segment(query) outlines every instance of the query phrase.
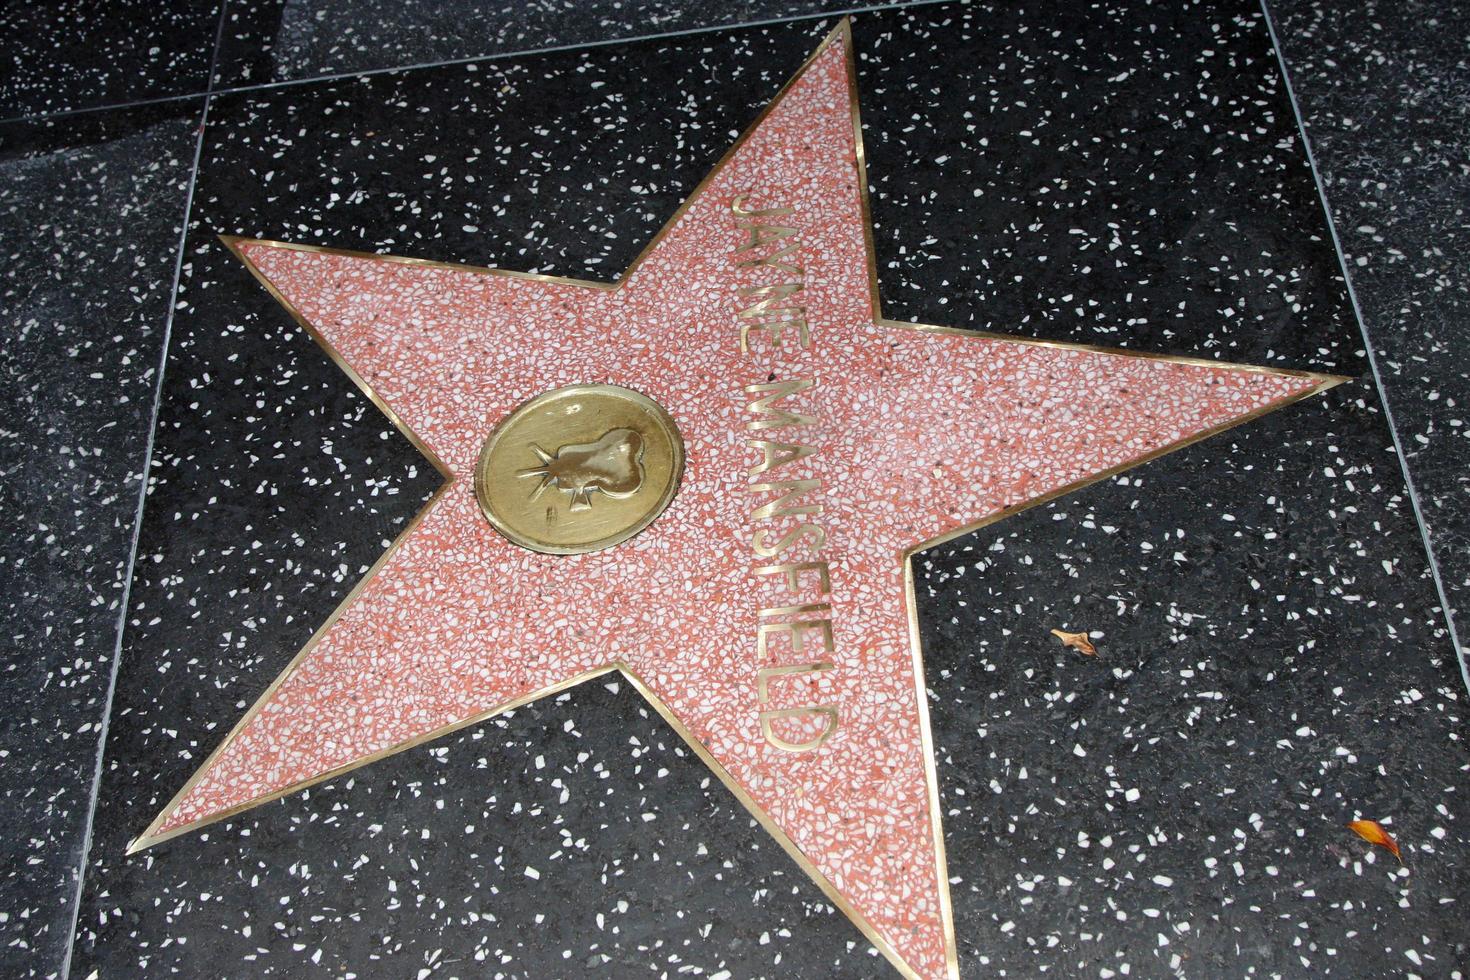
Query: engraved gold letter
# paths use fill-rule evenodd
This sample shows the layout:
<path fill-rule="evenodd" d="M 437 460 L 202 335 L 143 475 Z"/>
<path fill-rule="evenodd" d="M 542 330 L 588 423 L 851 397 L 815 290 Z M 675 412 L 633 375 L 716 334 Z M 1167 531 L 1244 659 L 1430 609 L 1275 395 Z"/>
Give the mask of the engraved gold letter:
<path fill-rule="evenodd" d="M 762 704 L 768 703 L 770 699 L 768 686 L 770 678 L 778 676 L 788 676 L 811 673 L 818 673 L 834 669 L 834 665 L 829 662 L 816 662 L 814 663 L 760 668 L 757 672 L 758 697 Z"/>
<path fill-rule="evenodd" d="M 815 524 L 803 524 L 788 531 L 773 543 L 769 543 L 768 532 L 760 531 L 753 536 L 752 548 L 760 557 L 773 558 L 793 546 L 804 537 L 812 538 L 810 546 L 814 553 L 819 551 L 825 544 L 825 531 Z"/>
<path fill-rule="evenodd" d="M 764 329 L 773 347 L 779 348 L 786 326 L 796 327 L 798 346 L 806 350 L 810 344 L 810 335 L 804 307 L 800 305 L 784 306 L 776 304 L 802 291 L 804 287 L 801 281 L 743 288 L 738 291 L 745 297 L 762 297 L 751 305 L 737 312 L 739 319 L 753 322 L 742 323 L 740 330 L 741 352 L 749 352 L 749 336 L 752 331 Z"/>
<path fill-rule="evenodd" d="M 748 193 L 737 195 L 733 200 L 731 206 L 732 213 L 742 216 L 782 216 L 794 213 L 794 209 L 790 208 L 748 209 L 745 204 L 750 195 Z"/>
<path fill-rule="evenodd" d="M 763 266 L 786 274 L 794 278 L 800 278 L 804 276 L 803 268 L 792 263 L 781 261 L 788 256 L 796 253 L 800 247 L 800 242 L 793 242 L 767 256 L 743 260 L 737 263 L 737 268 L 754 268 Z"/>
<path fill-rule="evenodd" d="M 748 440 L 747 444 L 751 447 L 761 450 L 764 460 L 749 470 L 749 475 L 754 478 L 776 467 L 799 460 L 816 452 L 815 448 L 803 445 L 782 443 L 763 440 Z"/>
<path fill-rule="evenodd" d="M 747 411 L 761 417 L 747 423 L 747 428 L 756 431 L 790 425 L 807 425 L 815 423 L 815 418 L 772 406 L 777 400 L 814 387 L 815 381 L 811 379 L 792 380 L 750 385 L 745 388 L 746 393 L 753 396 L 768 393 L 756 398 L 747 405 Z"/>
<path fill-rule="evenodd" d="M 834 653 L 835 647 L 830 618 L 818 620 L 799 620 L 786 623 L 762 624 L 758 627 L 757 633 L 758 659 L 765 660 L 769 655 L 768 636 L 783 631 L 789 635 L 792 654 L 803 654 L 805 647 L 805 633 L 809 631 L 819 632 L 824 649 L 829 653 Z"/>
<path fill-rule="evenodd" d="M 757 567 L 752 571 L 757 575 L 768 575 L 781 574 L 785 576 L 787 587 L 790 592 L 797 593 L 801 591 L 800 574 L 805 571 L 814 571 L 818 573 L 821 594 L 830 594 L 830 577 L 828 561 L 808 561 L 802 562 L 777 564 Z"/>
<path fill-rule="evenodd" d="M 827 706 L 780 709 L 761 711 L 759 718 L 762 734 L 770 744 L 785 751 L 796 753 L 809 752 L 819 747 L 836 730 L 838 722 L 838 714 L 835 707 Z M 793 743 L 776 734 L 773 729 L 772 722 L 777 719 L 811 717 L 826 718 L 823 730 L 815 737 L 805 742 Z"/>
<path fill-rule="evenodd" d="M 749 488 L 752 493 L 777 492 L 781 494 L 780 498 L 762 505 L 752 511 L 752 520 L 760 520 L 801 515 L 814 515 L 822 513 L 822 505 L 815 503 L 796 505 L 797 501 L 805 494 L 820 489 L 820 482 L 817 478 L 791 481 L 780 481 L 772 483 L 752 484 Z"/>

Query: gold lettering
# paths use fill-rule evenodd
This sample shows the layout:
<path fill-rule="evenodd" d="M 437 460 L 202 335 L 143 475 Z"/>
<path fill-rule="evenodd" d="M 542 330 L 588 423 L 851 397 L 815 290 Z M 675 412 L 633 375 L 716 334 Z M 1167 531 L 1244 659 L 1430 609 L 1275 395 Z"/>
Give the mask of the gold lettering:
<path fill-rule="evenodd" d="M 746 193 L 737 195 L 732 201 L 731 209 L 734 214 L 742 216 L 753 217 L 783 216 L 793 214 L 795 209 L 787 207 L 782 207 L 763 209 L 750 209 L 744 206 L 750 195 Z"/>
<path fill-rule="evenodd" d="M 733 255 L 746 251 L 791 237 L 797 234 L 797 229 L 789 227 L 762 224 L 753 222 L 737 222 L 737 226 L 748 233 L 749 239 L 745 244 L 739 246 L 733 250 Z"/>
<path fill-rule="evenodd" d="M 829 653 L 835 652 L 833 633 L 830 619 L 815 619 L 813 620 L 796 620 L 784 623 L 768 623 L 759 625 L 757 631 L 757 647 L 758 657 L 763 660 L 769 657 L 769 637 L 783 632 L 788 635 L 792 654 L 800 654 L 804 652 L 807 632 L 820 632 L 823 648 Z"/>
<path fill-rule="evenodd" d="M 824 546 L 826 538 L 825 531 L 815 524 L 803 524 L 788 531 L 773 544 L 769 543 L 768 532 L 760 531 L 753 536 L 752 543 L 753 550 L 762 557 L 773 558 L 796 544 L 805 536 L 813 539 L 810 546 L 813 552 L 817 552 Z"/>
<path fill-rule="evenodd" d="M 761 297 L 753 303 L 737 312 L 737 316 L 745 319 L 768 320 L 791 320 L 789 314 L 804 315 L 804 307 L 777 305 L 779 301 L 787 299 L 804 290 L 804 285 L 800 282 L 791 282 L 740 288 L 739 295 L 746 297 Z"/>
<path fill-rule="evenodd" d="M 815 453 L 816 449 L 805 445 L 781 443 L 763 440 L 749 440 L 747 443 L 750 447 L 760 449 L 763 455 L 763 461 L 749 470 L 749 475 L 754 478 L 774 468 L 802 459 Z"/>
<path fill-rule="evenodd" d="M 761 395 L 746 405 L 747 411 L 761 417 L 746 423 L 748 428 L 756 431 L 790 425 L 807 425 L 815 423 L 815 418 L 773 406 L 777 400 L 815 387 L 814 379 L 796 379 L 745 386 L 746 393 L 752 396 Z"/>
<path fill-rule="evenodd" d="M 800 311 L 802 306 L 786 307 L 774 305 L 777 301 L 786 299 L 804 290 L 804 284 L 798 281 L 741 287 L 738 291 L 739 295 L 745 297 L 761 297 L 756 302 L 738 312 L 738 316 L 750 318 L 760 317 L 767 313 L 781 313 L 789 310 Z"/>
<path fill-rule="evenodd" d="M 751 268 L 766 267 L 776 271 L 784 273 L 794 278 L 803 278 L 805 269 L 797 265 L 781 261 L 788 256 L 796 253 L 800 247 L 800 243 L 792 243 L 767 256 L 743 260 L 737 263 L 737 268 Z"/>
<path fill-rule="evenodd" d="M 753 510 L 751 515 L 753 520 L 762 520 L 801 515 L 816 515 L 822 513 L 822 505 L 817 503 L 808 503 L 797 506 L 796 502 L 807 493 L 820 490 L 820 481 L 816 479 L 804 479 L 750 485 L 749 490 L 754 493 L 776 492 L 781 494 L 780 498 L 762 505 Z"/>
<path fill-rule="evenodd" d="M 787 326 L 796 328 L 798 346 L 805 349 L 810 345 L 810 334 L 804 307 L 799 305 L 776 305 L 805 289 L 801 282 L 793 282 L 742 288 L 738 291 L 744 297 L 762 297 L 749 306 L 737 312 L 739 318 L 750 322 L 742 323 L 740 329 L 741 352 L 749 352 L 749 336 L 753 331 L 764 330 L 773 347 L 779 348 Z"/>
<path fill-rule="evenodd" d="M 815 571 L 818 575 L 821 594 L 830 594 L 830 575 L 828 561 L 808 561 L 761 566 L 753 570 L 755 575 L 784 575 L 788 590 L 793 593 L 801 592 L 800 577 L 802 572 Z"/>
<path fill-rule="evenodd" d="M 751 233 L 751 242 L 734 250 L 735 253 L 746 251 L 758 245 L 780 240 L 795 234 L 796 229 L 778 225 L 762 225 L 758 223 L 737 220 L 741 218 L 766 218 L 785 217 L 794 213 L 794 209 L 787 207 L 752 209 L 745 206 L 749 195 L 738 195 L 732 203 L 731 210 L 737 217 L 736 226 Z M 782 247 L 770 255 L 742 260 L 737 264 L 737 268 L 755 268 L 764 266 L 800 279 L 804 270 L 793 262 L 782 261 L 798 252 L 800 246 L 798 242 L 793 242 Z M 762 238 L 760 232 L 773 232 L 770 237 Z"/>
<path fill-rule="evenodd" d="M 797 222 L 787 222 L 796 209 L 788 207 L 754 208 L 748 193 L 734 196 L 730 208 L 743 241 L 731 251 L 736 269 L 769 271 L 775 282 L 738 288 L 737 315 L 740 352 L 751 353 L 752 336 L 763 333 L 771 348 L 781 348 L 783 340 L 795 334 L 798 348 L 809 349 L 812 333 L 801 298 L 805 287 Z M 829 655 L 835 651 L 830 602 L 810 601 L 759 608 L 757 632 L 758 662 L 771 659 L 771 638 L 786 635 L 791 653 L 800 656 L 813 637 Z M 814 751 L 836 730 L 839 718 L 835 704 L 760 710 L 759 727 L 768 743 L 784 751 L 798 753 Z M 775 381 L 772 374 L 767 383 L 745 386 L 748 432 L 816 424 L 817 418 L 785 407 L 782 400 L 815 387 L 815 379 Z M 751 507 L 752 522 L 822 515 L 821 480 L 810 478 L 749 484 L 749 490 L 767 501 Z M 817 555 L 826 544 L 826 532 L 819 524 L 806 522 L 784 529 L 756 528 L 750 541 L 756 555 L 769 559 L 800 545 Z M 817 595 L 831 595 L 830 567 L 827 561 L 812 560 L 761 565 L 752 570 L 759 576 L 782 575 L 788 593 L 797 598 L 814 587 Z M 816 454 L 819 447 L 796 440 L 749 439 L 746 444 L 760 454 L 760 461 L 749 470 L 751 480 Z M 835 669 L 833 662 L 826 661 L 760 666 L 756 675 L 759 704 L 771 701 L 770 683 L 774 678 L 813 675 Z M 805 740 L 784 737 L 774 729 L 782 719 L 799 724 L 804 735 L 815 720 L 820 731 Z"/>
<path fill-rule="evenodd" d="M 811 673 L 818 673 L 835 669 L 833 664 L 829 662 L 814 662 L 816 663 L 760 668 L 757 672 L 758 697 L 761 704 L 769 703 L 770 699 L 769 690 L 769 682 L 772 677 L 789 676 Z"/>
<path fill-rule="evenodd" d="M 813 751 L 826 741 L 836 729 L 838 724 L 838 713 L 834 706 L 815 706 L 803 708 L 773 709 L 760 712 L 759 720 L 762 733 L 768 743 L 782 750 L 795 753 L 802 753 Z M 809 740 L 799 743 L 793 743 L 775 733 L 772 723 L 776 720 L 787 718 L 813 717 L 826 718 L 823 730 L 816 736 Z"/>
<path fill-rule="evenodd" d="M 817 612 L 830 612 L 830 603 L 806 603 L 801 604 L 765 608 L 761 609 L 758 614 L 760 618 L 773 618 L 779 616 L 802 614 Z"/>
<path fill-rule="evenodd" d="M 785 320 L 742 324 L 738 333 L 741 353 L 748 353 L 750 349 L 750 336 L 757 331 L 764 332 L 773 347 L 780 347 L 781 337 L 786 326 L 796 325 L 798 334 L 798 346 L 804 349 L 809 346 L 810 336 L 807 322 L 803 319 Z"/>

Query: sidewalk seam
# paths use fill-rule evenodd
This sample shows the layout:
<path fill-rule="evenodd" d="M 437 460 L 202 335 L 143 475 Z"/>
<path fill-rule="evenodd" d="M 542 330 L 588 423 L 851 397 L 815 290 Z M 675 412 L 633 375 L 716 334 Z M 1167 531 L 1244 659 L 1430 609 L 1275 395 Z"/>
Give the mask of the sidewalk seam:
<path fill-rule="evenodd" d="M 1470 669 L 1455 625 L 1453 611 L 1434 549 L 1432 536 L 1402 443 L 1379 366 L 1371 335 L 1361 308 L 1338 233 L 1321 173 L 1318 167 L 1299 102 L 1289 74 L 1284 53 L 1266 0 L 1260 0 L 1261 9 L 1295 118 L 1346 288 L 1360 332 L 1366 357 L 1399 465 L 1414 518 L 1419 530 L 1429 569 L 1455 659 L 1466 691 L 1470 694 Z"/>
<path fill-rule="evenodd" d="M 123 586 L 116 631 L 116 637 L 97 741 L 96 760 L 78 864 L 76 888 L 69 931 L 59 977 L 69 980 L 77 937 L 82 903 L 91 855 L 93 832 L 104 766 L 111 714 L 119 670 L 149 484 L 168 355 L 186 252 L 192 208 L 212 96 L 207 87 L 196 133 L 193 159 L 187 183 L 172 284 L 157 363 L 157 372 L 143 459 L 129 552 L 123 574 Z M 224 29 L 229 0 L 224 0 L 221 5 L 209 75 L 211 87 Z"/>

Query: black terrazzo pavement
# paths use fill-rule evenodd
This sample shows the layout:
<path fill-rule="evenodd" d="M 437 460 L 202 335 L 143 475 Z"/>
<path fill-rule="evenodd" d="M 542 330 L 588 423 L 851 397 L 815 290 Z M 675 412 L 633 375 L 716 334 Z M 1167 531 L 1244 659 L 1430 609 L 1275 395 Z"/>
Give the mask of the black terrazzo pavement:
<path fill-rule="evenodd" d="M 0 320 L 6 327 L 0 358 L 0 520 L 10 533 L 0 559 L 0 702 L 0 827 L 0 974 L 51 973 L 61 962 L 69 945 L 104 709 L 111 679 L 171 289 L 201 101 L 100 113 L 45 122 L 0 124 Z"/>
<path fill-rule="evenodd" d="M 938 7 L 860 17 L 855 26 L 886 313 L 1005 332 L 1350 373 L 1358 382 L 931 552 L 919 561 L 919 592 L 964 976 L 1458 975 L 1468 959 L 1465 701 L 1422 545 L 1261 12 L 1249 4 L 1110 5 L 1025 16 L 1000 6 Z M 632 691 L 595 683 L 133 857 L 121 850 L 301 644 L 433 486 L 431 472 L 211 237 L 221 231 L 608 278 L 620 270 L 822 35 L 812 23 L 216 96 L 205 144 L 72 975 L 512 975 L 888 976 L 887 967 Z M 1440 541 L 1455 533 L 1454 478 L 1453 360 L 1453 252 L 1444 247 L 1464 200 L 1450 119 L 1434 109 L 1462 89 L 1451 21 L 1371 9 L 1354 20 L 1291 6 L 1278 25 L 1320 156 L 1338 117 L 1354 179 L 1327 178 L 1335 206 L 1350 188 L 1410 237 L 1351 269 L 1373 331 L 1373 296 L 1407 296 L 1444 330 L 1418 341 L 1413 317 L 1389 316 L 1405 346 L 1377 343 L 1405 444 L 1423 490 Z M 698 26 L 682 7 L 618 8 L 572 23 L 555 6 L 522 21 L 483 7 L 479 23 L 355 2 L 338 6 L 228 5 L 218 77 L 221 85 L 361 69 Z M 89 785 L 100 715 L 95 666 L 53 691 L 22 641 L 11 645 L 27 722 L 10 731 L 31 767 L 5 784 L 29 830 L 0 893 L 5 972 L 57 975 L 65 952 L 55 923 L 69 922 L 85 814 L 73 787 Z M 69 571 L 46 607 L 89 624 L 118 616 L 116 578 L 131 527 L 100 488 L 85 498 L 110 525 L 82 574 L 64 542 L 16 539 Z M 124 361 L 99 354 L 102 393 L 51 384 L 59 434 L 131 417 Z M 1384 818 L 1404 846 L 1404 869 L 1342 828 L 1354 816 Z M 179 220 L 183 184 L 173 175 L 134 190 L 135 209 Z M 101 262 L 70 225 L 88 212 L 52 196 L 58 255 Z M 137 307 L 97 319 L 163 328 L 167 298 L 140 284 Z M 110 313 L 135 297 L 102 273 L 67 290 Z M 20 429 L 6 464 L 47 473 L 45 434 Z M 89 175 L 109 218 L 128 208 L 115 164 Z M 18 211 L 77 174 L 62 157 L 16 197 Z M 1051 627 L 1095 630 L 1097 660 L 1058 647 Z M 147 438 L 137 418 L 103 452 L 113 467 Z M 1392 356 L 1420 366 L 1439 398 L 1394 380 Z M 65 500 L 16 495 L 17 529 Z M 1393 125 L 1419 134 L 1399 181 Z M 56 258 L 14 268 L 33 296 Z M 88 624 L 83 646 L 110 651 L 117 634 Z M 161 141 L 137 153 L 174 175 Z M 57 804 L 36 805 L 31 785 L 60 787 Z M 56 727 L 76 707 L 75 737 Z"/>
<path fill-rule="evenodd" d="M 1213 357 L 1276 366 L 1358 373 L 1352 316 L 1282 79 L 1259 10 L 1250 3 L 1189 3 L 1170 10 L 1119 3 L 1086 8 L 1060 5 L 1040 31 L 1032 13 L 1002 4 L 919 8 L 897 21 L 906 25 L 862 48 L 860 79 L 882 295 L 889 316 L 1041 338 Z"/>
<path fill-rule="evenodd" d="M 471 0 L 411 4 L 393 0 L 244 0 L 228 5 L 216 78 L 221 87 L 300 79 L 619 40 L 888 5 L 835 0 L 730 0 L 717 4 L 672 0 L 534 0 L 489 2 Z"/>
<path fill-rule="evenodd" d="M 142 100 L 203 93 L 206 88 L 218 29 L 221 0 L 110 0 L 98 3 L 64 0 L 52 2 L 12 2 L 0 6 L 0 34 L 5 48 L 0 55 L 0 119 L 121 104 Z"/>
<path fill-rule="evenodd" d="M 1344 8 L 1290 1 L 1273 4 L 1295 87 L 1353 281 L 1421 507 L 1462 644 L 1469 626 L 1463 616 L 1470 594 L 1470 361 L 1470 267 L 1465 258 L 1470 241 L 1470 9 L 1462 5 L 1361 3 Z"/>

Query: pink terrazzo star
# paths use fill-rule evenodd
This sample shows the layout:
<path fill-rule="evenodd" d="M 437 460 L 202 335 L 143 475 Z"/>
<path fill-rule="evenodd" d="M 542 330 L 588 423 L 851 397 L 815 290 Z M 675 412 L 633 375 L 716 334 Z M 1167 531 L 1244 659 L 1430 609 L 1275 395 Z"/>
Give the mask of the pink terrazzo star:
<path fill-rule="evenodd" d="M 919 978 L 955 976 L 958 968 L 907 556 L 920 547 L 1065 492 L 1324 388 L 1336 379 L 1015 340 L 883 321 L 877 308 L 849 33 L 844 22 L 827 40 L 615 286 L 248 240 L 230 246 L 447 475 L 445 487 L 134 845 L 141 848 L 613 669 L 625 674 L 902 973 Z M 578 383 L 611 383 L 644 392 L 673 415 L 687 446 L 687 472 L 672 506 L 646 530 L 612 549 L 566 558 L 533 553 L 503 539 L 480 514 L 470 476 L 489 430 L 528 397 Z M 808 417 L 753 430 L 752 385 L 811 380 L 784 393 L 774 406 Z M 758 510 L 781 494 L 759 485 L 816 480 L 785 516 Z M 775 630 L 761 659 L 758 626 L 802 620 L 830 625 Z M 758 440 L 816 449 L 807 456 L 753 444 Z M 773 666 L 805 664 L 804 673 L 757 672 Z M 770 297 L 772 312 L 749 316 L 750 306 Z M 813 608 L 759 616 L 759 611 L 802 604 Z"/>

